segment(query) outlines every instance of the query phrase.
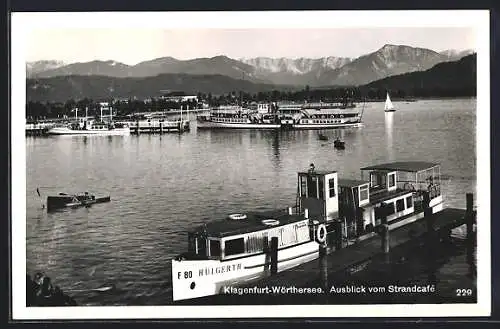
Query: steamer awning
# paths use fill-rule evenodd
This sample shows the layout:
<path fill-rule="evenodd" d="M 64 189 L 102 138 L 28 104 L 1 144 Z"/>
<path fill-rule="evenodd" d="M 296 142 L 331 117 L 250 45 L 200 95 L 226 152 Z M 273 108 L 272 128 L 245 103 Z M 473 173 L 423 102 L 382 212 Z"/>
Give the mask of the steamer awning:
<path fill-rule="evenodd" d="M 420 161 L 407 161 L 405 162 L 394 162 L 375 165 L 362 168 L 360 170 L 383 170 L 392 171 L 413 172 L 418 172 L 427 170 L 431 169 L 440 165 L 439 163 L 426 162 Z"/>

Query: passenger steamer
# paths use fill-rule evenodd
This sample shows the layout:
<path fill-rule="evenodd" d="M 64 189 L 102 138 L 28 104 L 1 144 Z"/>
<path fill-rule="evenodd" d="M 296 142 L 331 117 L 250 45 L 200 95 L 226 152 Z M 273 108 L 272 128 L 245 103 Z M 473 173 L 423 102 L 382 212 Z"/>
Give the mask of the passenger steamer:
<path fill-rule="evenodd" d="M 201 115 L 197 117 L 197 128 L 204 129 L 224 128 L 241 129 L 280 129 L 280 123 L 278 117 L 270 111 L 268 104 L 259 104 L 256 110 L 244 108 L 240 106 L 221 106 L 210 110 L 209 115 Z"/>
<path fill-rule="evenodd" d="M 314 103 L 303 105 L 299 113 L 296 115 L 292 125 L 293 129 L 328 129 L 333 128 L 360 127 L 362 124 L 362 113 L 355 108 L 348 108 L 340 107 L 336 104 Z"/>
<path fill-rule="evenodd" d="M 285 211 L 263 212 L 230 215 L 226 218 L 209 222 L 188 233 L 188 251 L 176 257 L 172 263 L 173 300 L 177 301 L 222 293 L 225 287 L 241 285 L 271 275 L 270 241 L 274 236 L 278 239 L 277 262 L 277 272 L 283 271 L 318 258 L 320 244 L 338 244 L 347 245 L 376 235 L 381 225 L 387 223 L 389 230 L 405 225 L 422 217 L 424 208 L 428 207 L 434 213 L 441 211 L 444 206 L 440 188 L 440 168 L 438 164 L 423 162 L 395 162 L 362 168 L 362 173 L 368 173 L 367 180 L 339 179 L 336 171 L 316 170 L 312 164 L 310 170 L 298 172 L 298 192 L 296 204 Z"/>
<path fill-rule="evenodd" d="M 256 109 L 247 109 L 240 106 L 225 106 L 216 108 L 211 110 L 209 116 L 198 116 L 198 128 L 227 128 L 258 129 L 323 129 L 353 127 L 358 127 L 362 126 L 362 120 L 363 110 L 359 111 L 354 103 L 346 101 L 336 103 L 306 103 L 302 104 L 292 103 L 283 103 L 275 106 L 271 104 L 258 104 Z"/>

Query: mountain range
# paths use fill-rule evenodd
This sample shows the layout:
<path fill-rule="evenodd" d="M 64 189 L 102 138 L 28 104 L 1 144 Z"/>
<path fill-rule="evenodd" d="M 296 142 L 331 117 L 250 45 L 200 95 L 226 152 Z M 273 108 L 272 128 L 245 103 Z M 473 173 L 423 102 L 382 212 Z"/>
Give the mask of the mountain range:
<path fill-rule="evenodd" d="M 86 76 L 82 75 L 70 76 L 58 76 L 49 78 L 31 79 L 26 79 L 27 101 L 58 102 L 64 102 L 69 99 L 80 99 L 87 98 L 98 100 L 113 98 L 133 98 L 144 99 L 162 95 L 162 90 L 181 90 L 187 93 L 210 93 L 218 95 L 241 91 L 248 93 L 268 92 L 273 90 L 288 91 L 300 91 L 304 87 L 295 87 L 288 85 L 281 85 L 254 83 L 247 80 L 236 79 L 222 75 L 165 74 L 139 78 L 120 78 L 105 76 Z M 403 91 L 407 96 L 416 96 L 416 91 L 422 96 L 475 96 L 476 84 L 476 54 L 466 56 L 459 60 L 439 63 L 427 70 L 408 73 L 389 77 L 360 86 L 360 90 L 364 90 L 364 94 L 368 95 L 371 90 Z"/>
<path fill-rule="evenodd" d="M 60 76 L 91 76 L 95 75 L 119 78 L 142 78 L 165 74 L 216 75 L 223 75 L 234 79 L 245 80 L 260 84 L 272 84 L 301 86 L 308 85 L 312 87 L 329 86 L 363 85 L 390 76 L 410 72 L 425 70 L 439 63 L 456 60 L 474 52 L 470 50 L 459 51 L 453 50 L 447 50 L 439 53 L 429 49 L 387 44 L 376 51 L 356 58 L 335 57 L 333 56 L 314 59 L 310 58 L 270 58 L 264 57 L 233 59 L 226 56 L 217 56 L 209 58 L 200 58 L 188 60 L 181 60 L 170 57 L 164 57 L 142 62 L 135 65 L 129 65 L 112 60 L 68 64 L 58 61 L 42 61 L 26 63 L 27 78 L 48 78 Z"/>

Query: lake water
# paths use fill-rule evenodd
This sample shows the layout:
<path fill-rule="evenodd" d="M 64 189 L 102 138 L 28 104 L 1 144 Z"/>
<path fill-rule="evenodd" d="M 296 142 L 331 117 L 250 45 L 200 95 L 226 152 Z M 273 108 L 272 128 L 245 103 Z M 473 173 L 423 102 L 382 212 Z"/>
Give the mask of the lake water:
<path fill-rule="evenodd" d="M 208 220 L 250 210 L 285 208 L 296 203 L 296 171 L 305 169 L 313 162 L 318 169 L 325 168 L 337 170 L 340 178 L 360 178 L 359 168 L 371 164 L 390 161 L 417 160 L 441 162 L 446 206 L 465 209 L 465 192 L 476 192 L 476 99 L 432 100 L 395 103 L 397 112 L 385 114 L 382 103 L 365 103 L 362 128 L 321 131 L 331 139 L 339 135 L 346 143 L 346 150 L 335 150 L 332 144 L 318 140 L 318 131 L 197 131 L 193 121 L 191 132 L 182 134 L 98 137 L 26 137 L 27 168 L 26 211 L 26 264 L 28 272 L 43 271 L 81 305 L 158 305 L 171 303 L 171 258 L 187 249 L 187 229 Z M 41 206 L 48 194 L 83 191 L 111 195 L 112 202 L 91 207 L 48 214 Z M 453 282 L 464 280 L 463 256 L 451 252 L 440 268 L 439 281 Z M 107 284 L 115 284 L 117 289 L 107 294 L 89 291 Z M 38 186 L 42 195 L 40 199 L 36 192 Z"/>

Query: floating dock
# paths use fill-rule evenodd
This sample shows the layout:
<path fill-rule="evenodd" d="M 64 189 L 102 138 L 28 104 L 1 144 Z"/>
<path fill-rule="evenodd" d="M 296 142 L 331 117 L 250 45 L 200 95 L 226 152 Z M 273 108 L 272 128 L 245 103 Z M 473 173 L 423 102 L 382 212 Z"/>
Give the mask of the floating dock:
<path fill-rule="evenodd" d="M 345 276 L 346 273 L 355 273 L 363 270 L 373 259 L 383 257 L 390 258 L 390 249 L 415 241 L 424 239 L 426 245 L 435 245 L 431 242 L 450 240 L 451 230 L 463 225 L 467 225 L 467 261 L 471 275 L 475 275 L 476 268 L 473 258 L 473 251 L 475 244 L 475 233 L 473 227 L 476 215 L 472 205 L 472 194 L 467 194 L 467 209 L 445 208 L 440 212 L 433 214 L 426 213 L 424 217 L 416 221 L 390 231 L 384 230 L 370 238 L 346 247 L 337 249 L 325 245 L 320 248 L 320 258 L 285 271 L 273 274 L 259 281 L 237 285 L 243 289 L 248 288 L 249 293 L 238 294 L 230 291 L 217 295 L 188 300 L 180 301 L 175 304 L 188 305 L 223 305 L 287 304 L 324 303 L 328 298 L 332 277 Z M 291 287 L 295 289 L 317 287 L 322 287 L 324 293 L 310 295 L 312 294 L 251 293 L 256 290 L 264 291 L 273 287 Z M 268 264 L 272 269 L 276 264 Z"/>

